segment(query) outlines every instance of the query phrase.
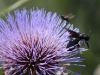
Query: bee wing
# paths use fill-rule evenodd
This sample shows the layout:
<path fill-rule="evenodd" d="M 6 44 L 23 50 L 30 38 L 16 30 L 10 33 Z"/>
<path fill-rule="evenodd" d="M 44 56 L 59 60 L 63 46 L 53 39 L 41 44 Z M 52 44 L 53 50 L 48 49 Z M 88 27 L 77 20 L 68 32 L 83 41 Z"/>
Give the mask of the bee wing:
<path fill-rule="evenodd" d="M 68 29 L 69 35 L 70 33 L 72 37 L 78 38 L 79 37 L 79 33 L 76 32 L 72 30 Z"/>

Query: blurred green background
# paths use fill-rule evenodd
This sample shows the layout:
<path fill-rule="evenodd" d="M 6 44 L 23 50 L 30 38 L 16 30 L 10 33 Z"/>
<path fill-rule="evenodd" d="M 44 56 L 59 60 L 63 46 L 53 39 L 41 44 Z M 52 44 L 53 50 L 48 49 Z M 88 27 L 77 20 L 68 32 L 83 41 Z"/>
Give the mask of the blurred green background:
<path fill-rule="evenodd" d="M 82 74 L 82 75 L 93 75 L 93 74 L 97 66 L 99 65 L 100 62 L 100 59 L 99 58 L 100 58 L 100 43 L 99 40 L 100 40 L 100 29 L 99 28 L 100 28 L 100 0 L 29 0 L 28 2 L 27 0 L 0 0 L 0 16 L 1 18 L 4 18 L 4 16 L 2 15 L 2 12 L 4 12 L 4 14 L 7 14 L 8 11 L 13 12 L 14 9 L 22 9 L 23 7 L 26 7 L 26 9 L 28 9 L 28 10 L 31 9 L 32 7 L 35 7 L 35 8 L 38 7 L 38 8 L 44 8 L 47 11 L 57 12 L 58 15 L 61 15 L 64 14 L 65 15 L 72 13 L 76 16 L 73 19 L 70 20 L 70 22 L 71 24 L 74 24 L 74 27 L 76 27 L 80 29 L 80 32 L 82 32 L 82 33 L 84 32 L 84 33 L 88 33 L 91 30 L 92 32 L 90 33 L 90 41 L 89 42 L 90 47 L 89 50 L 83 53 L 83 54 L 79 55 L 80 57 L 85 58 L 85 61 L 82 63 L 81 64 L 85 64 L 86 65 L 86 67 L 77 67 L 77 66 L 71 66 L 67 68 L 73 71 Z M 0 71 L 0 75 L 2 75 L 2 72 Z M 72 74 L 68 74 L 68 75 L 72 75 Z M 94 35 L 94 36 L 91 36 L 91 35 Z M 97 75 L 97 74 L 94 74 L 94 75 Z M 99 73 L 98 75 L 100 75 Z M 87 47 L 86 47 L 87 48 Z"/>

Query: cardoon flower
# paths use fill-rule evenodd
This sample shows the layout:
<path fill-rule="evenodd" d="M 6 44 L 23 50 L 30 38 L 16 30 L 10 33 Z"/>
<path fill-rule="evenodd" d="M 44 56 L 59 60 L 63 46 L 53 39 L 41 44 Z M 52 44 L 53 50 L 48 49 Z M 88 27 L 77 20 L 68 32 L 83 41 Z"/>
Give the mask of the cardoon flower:
<path fill-rule="evenodd" d="M 6 23 L 4 20 L 0 19 L 0 58 L 2 66 L 1 68 L 5 69 L 4 70 L 4 75 L 57 75 L 59 71 L 62 74 L 69 73 L 78 74 L 66 69 L 66 67 L 71 65 L 71 62 L 81 62 L 85 59 L 83 59 L 79 57 L 75 57 L 73 56 L 84 51 L 86 50 L 83 48 L 74 48 L 74 50 L 70 51 L 68 51 L 69 49 L 75 47 L 75 46 L 70 47 L 70 48 L 66 48 L 69 38 L 68 37 L 70 34 L 64 29 L 62 28 L 69 28 L 74 31 L 79 32 L 79 31 L 76 27 L 74 30 L 73 25 L 67 24 L 69 25 L 66 25 L 66 21 L 62 21 L 62 20 L 56 13 L 52 14 L 53 13 L 49 12 L 46 14 L 46 11 L 43 9 L 39 10 L 39 9 L 36 10 L 32 9 L 29 11 L 28 12 L 25 8 L 21 11 L 17 10 L 14 12 L 15 16 L 12 16 L 9 12 L 8 15 L 6 18 Z M 77 65 L 80 66 L 84 66 L 82 65 Z M 76 65 L 78 64 L 74 64 L 72 65 Z"/>

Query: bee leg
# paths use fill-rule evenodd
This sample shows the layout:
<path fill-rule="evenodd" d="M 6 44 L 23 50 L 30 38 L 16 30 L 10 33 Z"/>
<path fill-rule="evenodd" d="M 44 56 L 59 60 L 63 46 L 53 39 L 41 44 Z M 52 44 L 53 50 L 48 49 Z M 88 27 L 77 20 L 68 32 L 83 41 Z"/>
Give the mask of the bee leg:
<path fill-rule="evenodd" d="M 67 51 L 72 51 L 76 48 L 79 48 L 81 46 L 78 44 L 75 45 L 71 47 L 70 48 L 69 46 Z"/>

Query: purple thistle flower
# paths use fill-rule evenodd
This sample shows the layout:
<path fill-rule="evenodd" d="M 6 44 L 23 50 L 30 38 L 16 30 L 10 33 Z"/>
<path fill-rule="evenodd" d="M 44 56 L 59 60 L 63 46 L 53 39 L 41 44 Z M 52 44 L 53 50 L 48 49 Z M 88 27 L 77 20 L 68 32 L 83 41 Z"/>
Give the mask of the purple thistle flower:
<path fill-rule="evenodd" d="M 65 41 L 69 39 L 68 36 L 70 35 L 67 31 L 62 28 L 64 27 L 69 28 L 70 25 L 70 29 L 75 31 L 79 33 L 79 29 L 75 28 L 76 29 L 73 29 L 73 25 L 67 24 L 69 25 L 66 25 L 66 21 L 62 21 L 62 20 L 56 13 L 52 14 L 53 13 L 49 12 L 46 14 L 46 11 L 43 9 L 39 10 L 39 9 L 36 10 L 32 9 L 29 11 L 28 12 L 25 8 L 21 11 L 17 10 L 14 12 L 15 16 L 14 17 L 9 13 L 7 17 L 6 18 L 7 21 L 5 22 L 4 20 L 0 19 L 0 50 L 0 58 L 2 65 L 1 69 L 2 68 L 5 69 L 4 74 L 7 75 L 57 75 L 57 74 L 60 70 L 60 73 L 68 72 L 68 73 L 70 72 L 74 74 L 78 74 L 71 71 L 63 67 L 63 65 L 71 66 L 71 62 L 81 62 L 85 59 L 83 59 L 79 57 L 75 57 L 73 56 L 84 51 L 86 50 L 83 48 L 76 48 L 72 51 L 68 51 L 71 47 L 70 48 L 66 48 L 68 42 Z M 76 64 L 72 64 L 76 66 L 78 65 Z M 77 66 L 81 66 L 83 65 L 79 65 Z"/>

